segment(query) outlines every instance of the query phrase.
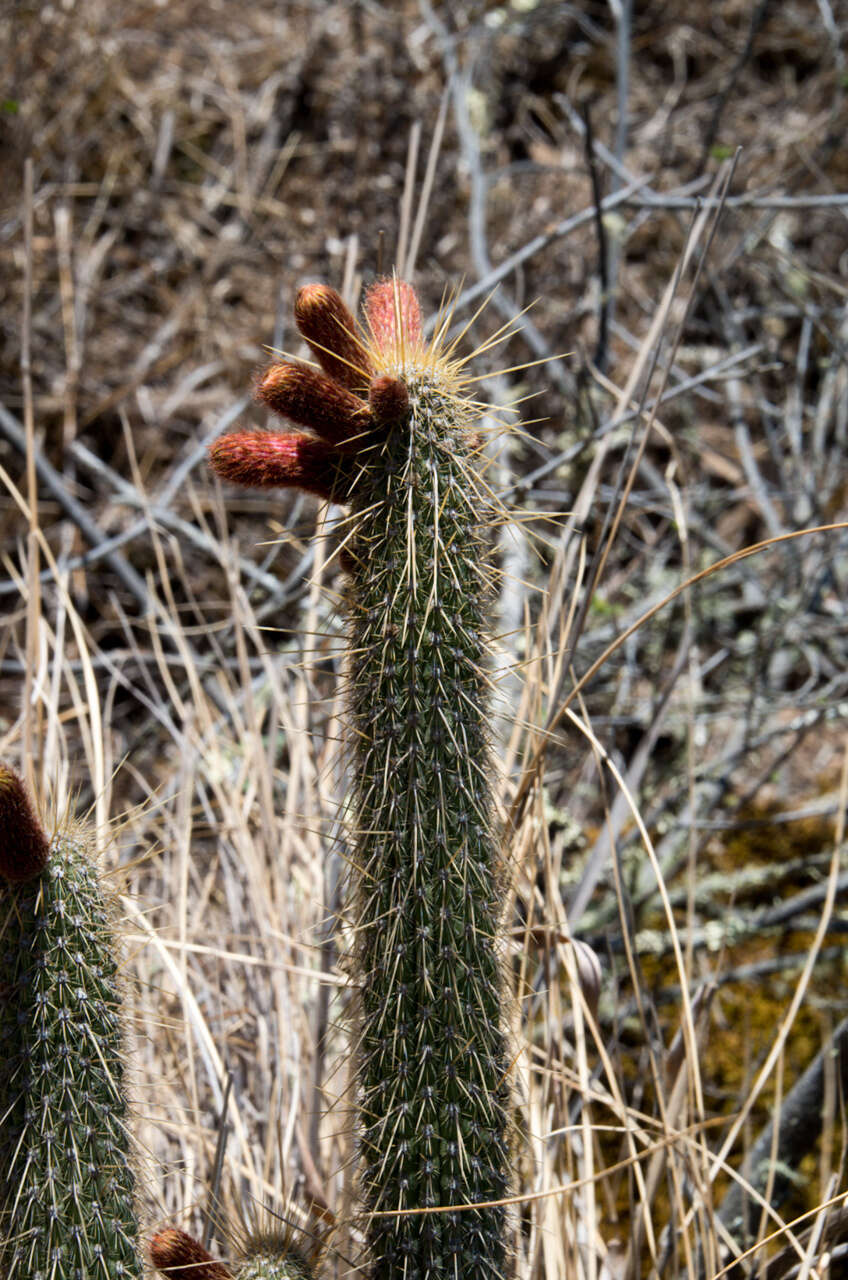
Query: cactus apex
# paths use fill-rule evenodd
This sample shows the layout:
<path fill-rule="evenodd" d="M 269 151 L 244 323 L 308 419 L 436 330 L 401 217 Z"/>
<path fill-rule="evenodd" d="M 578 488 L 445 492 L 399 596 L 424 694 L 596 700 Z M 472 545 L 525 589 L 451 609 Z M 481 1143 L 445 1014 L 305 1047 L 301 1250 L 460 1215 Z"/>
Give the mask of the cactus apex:
<path fill-rule="evenodd" d="M 330 287 L 322 284 L 309 284 L 300 289 L 296 299 L 294 313 L 297 326 L 325 373 L 350 390 L 355 392 L 366 385 L 372 370 L 367 351 L 357 335 L 355 320 L 339 293 Z"/>
<path fill-rule="evenodd" d="M 236 1270 L 236 1280 L 313 1280 L 319 1250 L 313 1249 L 309 1251 L 309 1256 L 293 1243 L 292 1232 L 286 1229 L 258 1233 L 248 1238 L 240 1255 Z"/>
<path fill-rule="evenodd" d="M 345 386 L 308 365 L 286 362 L 273 364 L 259 375 L 255 392 L 256 398 L 274 412 L 301 426 L 308 427 L 331 444 L 356 450 L 361 446 L 363 436 L 371 427 L 371 415 L 367 404 Z"/>
<path fill-rule="evenodd" d="M 311 493 L 326 501 L 346 502 L 353 482 L 353 473 L 342 453 L 322 440 L 299 433 L 275 434 L 260 432 L 240 432 L 221 437 L 209 447 L 210 464 L 219 477 L 229 482 L 253 488 L 298 488 Z"/>
<path fill-rule="evenodd" d="M 43 871 L 47 863 L 49 847 L 48 841 L 22 780 L 14 771 L 4 765 L 0 765 L 0 873 L 10 882 L 21 883 L 33 878 Z"/>
<path fill-rule="evenodd" d="M 375 345 L 381 350 L 392 352 L 422 345 L 422 336 L 420 308 L 417 296 L 412 286 L 407 282 L 394 278 L 380 281 L 371 287 L 366 298 L 365 309 Z"/>
<path fill-rule="evenodd" d="M 188 1234 L 177 1228 L 165 1228 L 154 1235 L 149 1244 L 149 1250 L 152 1263 L 169 1280 L 231 1280 L 231 1274 L 223 1264 L 215 1261 L 207 1251 Z"/>

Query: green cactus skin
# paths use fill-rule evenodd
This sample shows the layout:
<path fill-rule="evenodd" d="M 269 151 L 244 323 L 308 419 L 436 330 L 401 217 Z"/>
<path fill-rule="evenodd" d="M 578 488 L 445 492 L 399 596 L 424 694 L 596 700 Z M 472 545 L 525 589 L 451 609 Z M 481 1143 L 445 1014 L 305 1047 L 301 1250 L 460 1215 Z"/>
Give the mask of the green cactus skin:
<path fill-rule="evenodd" d="M 52 837 L 46 868 L 33 881 L 3 888 L 3 1001 L 0 1010 L 0 1193 L 2 1199 L 0 1272 L 6 1280 L 129 1280 L 144 1274 L 134 1202 L 135 1178 L 129 1147 L 123 1035 L 112 914 L 91 859 L 91 842 L 81 830 L 69 830 Z"/>
<path fill-rule="evenodd" d="M 502 895 L 499 847 L 493 828 L 487 721 L 487 502 L 473 467 L 464 405 L 444 383 L 440 367 L 406 361 L 381 370 L 406 384 L 411 408 L 368 459 L 353 495 L 350 705 L 354 745 L 353 968 L 359 995 L 357 1067 L 360 1116 L 361 1183 L 368 1212 L 398 1210 L 397 1216 L 371 1218 L 367 1227 L 376 1280 L 495 1279 L 505 1272 L 505 1208 L 406 1216 L 402 1210 L 498 1200 L 507 1195 L 509 1089 L 498 948 Z"/>

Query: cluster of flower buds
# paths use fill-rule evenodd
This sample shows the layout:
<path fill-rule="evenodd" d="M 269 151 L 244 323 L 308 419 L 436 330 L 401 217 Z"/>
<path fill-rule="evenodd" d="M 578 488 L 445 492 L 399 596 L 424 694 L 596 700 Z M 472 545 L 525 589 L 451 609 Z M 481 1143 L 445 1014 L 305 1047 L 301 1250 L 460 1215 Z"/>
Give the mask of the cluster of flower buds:
<path fill-rule="evenodd" d="M 420 307 L 414 291 L 406 282 L 388 280 L 377 283 L 368 293 L 365 308 L 370 340 L 367 344 L 359 336 L 354 318 L 337 291 L 319 284 L 302 287 L 295 303 L 295 322 L 321 369 L 301 362 L 275 362 L 257 378 L 256 399 L 287 421 L 312 432 L 239 432 L 220 438 L 210 448 L 211 466 L 222 479 L 245 486 L 260 488 L 289 487 L 303 490 L 326 500 L 343 503 L 349 498 L 366 451 L 379 441 L 380 432 L 403 420 L 410 402 L 403 380 L 379 371 L 377 364 L 402 367 L 405 353 L 421 345 Z"/>

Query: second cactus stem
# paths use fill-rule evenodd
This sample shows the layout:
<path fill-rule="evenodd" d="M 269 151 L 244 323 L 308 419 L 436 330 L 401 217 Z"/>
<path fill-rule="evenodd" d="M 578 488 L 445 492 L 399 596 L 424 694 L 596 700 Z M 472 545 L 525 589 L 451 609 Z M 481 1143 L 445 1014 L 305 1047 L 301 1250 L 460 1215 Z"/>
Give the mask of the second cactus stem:
<path fill-rule="evenodd" d="M 3 948 L 0 1023 L 0 1272 L 5 1280 L 141 1280 L 143 1265 L 135 1203 L 136 1183 L 128 1127 L 124 1034 L 114 912 L 97 875 L 91 837 L 83 827 L 60 829 L 49 842 L 17 776 L 0 765 L 0 871 Z"/>
<path fill-rule="evenodd" d="M 351 898 L 354 976 L 359 994 L 355 1044 L 361 1189 L 375 1280 L 496 1280 L 506 1272 L 506 1210 L 496 1203 L 508 1193 L 508 1073 L 499 949 L 502 891 L 499 843 L 494 830 L 487 726 L 488 542 L 491 508 L 475 466 L 472 418 L 461 362 L 444 349 L 445 320 L 431 344 L 423 342 L 417 298 L 409 286 L 396 280 L 376 284 L 365 303 L 368 331 L 362 338 L 337 293 L 316 285 L 300 292 L 297 322 L 324 372 L 292 364 L 272 366 L 258 386 L 258 397 L 276 411 L 313 430 L 316 435 L 240 435 L 220 440 L 211 453 L 218 474 L 244 484 L 301 486 L 350 505 L 343 560 L 350 575 L 350 710 L 353 764 Z"/>

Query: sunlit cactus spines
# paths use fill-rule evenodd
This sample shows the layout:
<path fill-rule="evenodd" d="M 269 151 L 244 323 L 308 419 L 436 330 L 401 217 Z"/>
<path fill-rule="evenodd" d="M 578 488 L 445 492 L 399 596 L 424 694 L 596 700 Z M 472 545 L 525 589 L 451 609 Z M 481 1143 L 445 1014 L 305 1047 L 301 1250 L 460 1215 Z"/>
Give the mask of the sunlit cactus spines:
<path fill-rule="evenodd" d="M 44 870 L 26 883 L 2 888 L 4 1001 L 0 1005 L 0 1207 L 0 1272 L 6 1280 L 127 1280 L 144 1274 L 135 1205 L 136 1183 L 128 1125 L 124 1031 L 121 1019 L 120 980 L 112 905 L 101 888 L 87 831 L 68 827 L 52 837 Z"/>
<path fill-rule="evenodd" d="M 369 376 L 365 386 L 346 375 L 329 398 L 334 407 L 351 385 L 367 401 L 370 423 L 357 448 L 346 442 L 355 473 L 345 499 L 350 510 L 344 544 L 350 645 L 348 707 L 351 758 L 349 912 L 351 918 L 349 962 L 357 993 L 354 1035 L 359 1182 L 373 1280 L 497 1279 L 507 1271 L 506 1209 L 498 1203 L 509 1193 L 508 1117 L 510 1093 L 499 949 L 503 895 L 501 855 L 492 812 L 493 771 L 488 747 L 489 541 L 495 511 L 475 464 L 480 445 L 469 429 L 476 415 L 462 361 L 446 341 L 449 318 L 440 316 L 433 342 L 424 342 L 417 296 L 406 283 L 389 279 L 374 286 L 366 297 L 366 336 L 352 338 L 352 322 L 338 323 L 338 303 L 316 286 L 310 293 L 309 334 L 320 333 L 323 346 Z M 283 413 L 325 438 L 329 406 L 317 403 L 323 385 L 314 374 L 310 395 Z M 296 377 L 277 365 L 280 386 Z M 355 339 L 366 353 L 348 360 Z M 325 350 L 321 363 L 328 375 L 334 367 Z"/>
<path fill-rule="evenodd" d="M 0 876 L 13 883 L 22 883 L 40 874 L 46 865 L 49 848 L 48 840 L 21 778 L 10 767 L 0 764 Z"/>
<path fill-rule="evenodd" d="M 223 1263 L 216 1261 L 204 1247 L 189 1234 L 177 1228 L 170 1227 L 159 1231 L 152 1238 L 149 1245 L 150 1258 L 155 1268 L 168 1280 L 233 1280 L 233 1274 Z"/>

